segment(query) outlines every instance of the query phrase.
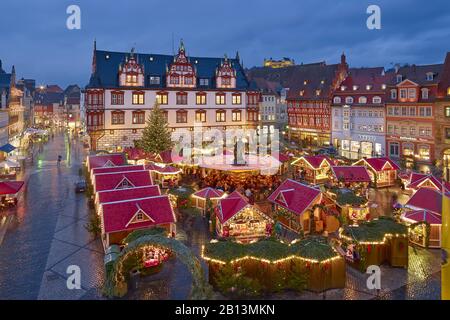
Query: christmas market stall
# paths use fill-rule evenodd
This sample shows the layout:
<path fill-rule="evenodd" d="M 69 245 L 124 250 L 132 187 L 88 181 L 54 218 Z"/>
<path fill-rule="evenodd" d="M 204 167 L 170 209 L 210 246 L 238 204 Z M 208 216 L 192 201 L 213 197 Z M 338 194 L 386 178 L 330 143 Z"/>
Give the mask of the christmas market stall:
<path fill-rule="evenodd" d="M 17 205 L 17 198 L 20 191 L 23 187 L 24 183 L 24 181 L 3 181 L 1 182 L 0 183 L 0 193 L 1 201 L 0 206 L 4 207 L 13 206 Z"/>
<path fill-rule="evenodd" d="M 134 147 L 124 148 L 124 152 L 126 155 L 129 163 L 134 164 L 145 164 L 146 160 L 152 155 L 150 155 L 141 149 L 139 148 Z"/>
<path fill-rule="evenodd" d="M 352 189 L 358 189 L 363 192 L 367 190 L 368 186 L 371 181 L 369 174 L 367 170 L 364 166 L 331 166 L 331 184 L 340 188 L 344 187 Z"/>
<path fill-rule="evenodd" d="M 111 245 L 115 244 L 120 245 L 123 239 L 129 235 L 132 231 L 157 227 L 164 228 L 168 234 L 175 234 L 176 230 L 176 218 L 168 196 L 162 195 L 147 198 L 118 201 L 100 204 L 99 214 L 101 218 L 102 240 L 105 250 Z"/>
<path fill-rule="evenodd" d="M 442 228 L 442 193 L 436 190 L 424 187 L 415 192 L 404 206 L 404 211 L 401 217 L 410 227 L 410 240 L 416 244 L 426 247 L 435 248 L 441 248 Z"/>
<path fill-rule="evenodd" d="M 443 187 L 448 187 L 447 183 L 440 180 L 431 174 L 425 174 L 413 172 L 409 172 L 408 174 L 404 174 L 400 177 L 404 188 L 408 193 L 412 194 L 421 188 L 429 188 L 437 191 L 441 191 Z"/>
<path fill-rule="evenodd" d="M 270 236 L 273 228 L 273 220 L 253 205 L 249 204 L 247 199 L 239 193 L 235 191 L 225 198 L 219 200 L 218 204 L 215 210 L 216 216 L 216 232 L 219 237 L 228 238 L 234 238 L 243 241 L 247 241 L 257 239 L 257 238 Z"/>
<path fill-rule="evenodd" d="M 106 173 L 98 174 L 94 175 L 93 184 L 94 192 L 117 189 L 133 188 L 135 187 L 153 185 L 150 173 L 148 170 L 140 170 L 138 171 L 130 171 L 122 172 Z"/>
<path fill-rule="evenodd" d="M 200 190 L 192 194 L 191 198 L 192 197 L 194 201 L 194 206 L 199 209 L 200 209 L 204 214 L 206 209 L 208 198 L 211 202 L 212 207 L 216 207 L 218 204 L 219 200 L 225 197 L 227 195 L 221 190 L 215 189 L 210 187 L 206 187 L 206 188 Z"/>
<path fill-rule="evenodd" d="M 368 200 L 364 195 L 358 194 L 353 190 L 345 188 L 331 187 L 333 188 L 327 189 L 326 194 L 335 204 L 338 212 L 345 222 L 352 222 L 365 221 L 370 219 L 370 211 L 368 204 Z"/>
<path fill-rule="evenodd" d="M 320 204 L 322 200 L 322 193 L 320 189 L 289 179 L 287 179 L 270 195 L 268 199 L 273 205 L 273 212 L 276 217 L 277 222 L 287 228 L 296 232 L 300 232 L 302 231 L 306 234 L 311 232 L 312 224 L 315 219 L 319 220 L 319 216 L 313 206 Z"/>
<path fill-rule="evenodd" d="M 381 157 L 377 158 L 364 158 L 354 163 L 353 165 L 358 166 L 362 166 L 366 167 L 369 173 L 372 182 L 377 188 L 381 187 L 385 187 L 394 186 L 396 182 L 397 178 L 397 173 L 400 168 L 395 162 L 390 159 L 386 157 Z"/>
<path fill-rule="evenodd" d="M 122 189 L 117 189 L 100 191 L 95 194 L 95 204 L 98 211 L 100 204 L 106 203 L 127 200 L 138 199 L 161 195 L 161 193 L 158 185 L 150 185 L 144 186 Z"/>
<path fill-rule="evenodd" d="M 347 261 L 354 267 L 365 273 L 368 266 L 373 265 L 379 265 L 386 263 L 394 267 L 408 267 L 408 228 L 392 219 L 387 217 L 381 217 L 371 221 L 362 223 L 358 225 L 351 225 L 345 226 L 340 229 L 339 237 L 341 242 L 341 250 Z"/>
<path fill-rule="evenodd" d="M 145 169 L 143 165 L 125 165 L 121 166 L 107 167 L 92 168 L 90 178 L 92 182 L 94 179 L 94 175 L 98 174 L 109 173 L 123 172 L 130 171 L 138 171 L 143 170 Z"/>
<path fill-rule="evenodd" d="M 301 179 L 313 184 L 319 184 L 324 183 L 329 180 L 331 167 L 335 164 L 331 159 L 326 156 L 322 155 L 316 155 L 314 156 L 303 156 L 299 158 L 292 162 L 292 164 L 295 168 L 295 175 Z"/>
<path fill-rule="evenodd" d="M 149 164 L 144 167 L 151 172 L 153 180 L 156 184 L 158 184 L 163 188 L 172 188 L 177 186 L 180 179 L 180 175 L 182 172 L 182 170 L 169 165 L 159 164 Z"/>
<path fill-rule="evenodd" d="M 213 241 L 202 247 L 202 258 L 209 263 L 209 282 L 226 295 L 230 288 L 224 287 L 223 277 L 237 281 L 227 282 L 229 286 L 236 287 L 243 283 L 245 279 L 257 282 L 259 286 L 267 293 L 285 289 L 302 291 L 303 289 L 319 292 L 335 288 L 344 288 L 346 279 L 345 261 L 327 241 L 325 237 L 308 237 L 301 240 L 295 240 L 290 245 L 271 238 L 248 244 L 243 244 L 230 241 Z"/>
<path fill-rule="evenodd" d="M 125 155 L 122 153 L 110 153 L 112 154 L 91 155 L 87 157 L 87 161 L 86 163 L 88 171 L 90 171 L 95 168 L 105 167 L 109 167 L 122 166 L 127 164 L 126 161 Z"/>

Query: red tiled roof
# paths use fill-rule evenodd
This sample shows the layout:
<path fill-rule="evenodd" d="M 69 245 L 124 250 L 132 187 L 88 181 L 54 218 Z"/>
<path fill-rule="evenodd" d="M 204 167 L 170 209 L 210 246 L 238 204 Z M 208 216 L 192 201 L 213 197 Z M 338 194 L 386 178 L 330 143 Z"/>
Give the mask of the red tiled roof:
<path fill-rule="evenodd" d="M 268 200 L 273 203 L 280 205 L 288 210 L 300 215 L 321 195 L 321 191 L 318 189 L 312 187 L 290 179 L 286 179 L 269 197 Z"/>
<path fill-rule="evenodd" d="M 108 167 L 104 167 L 94 168 L 92 171 L 93 174 L 111 173 L 120 172 L 133 171 L 144 170 L 144 166 L 142 165 L 123 165 L 125 166 Z"/>
<path fill-rule="evenodd" d="M 322 155 L 317 155 L 313 156 L 303 156 L 299 158 L 296 162 L 301 159 L 303 159 L 314 168 L 317 169 L 319 169 L 321 164 L 325 160 L 330 166 L 334 165 L 334 164 L 333 160 L 332 160 L 326 156 Z"/>
<path fill-rule="evenodd" d="M 345 182 L 371 182 L 371 179 L 367 170 L 364 166 L 332 166 L 332 171 L 336 179 Z"/>
<path fill-rule="evenodd" d="M 223 199 L 219 200 L 218 209 L 218 215 L 219 219 L 222 224 L 227 221 L 249 204 L 246 198 L 238 192 L 235 191 L 227 197 Z"/>
<path fill-rule="evenodd" d="M 15 194 L 20 191 L 24 184 L 24 181 L 2 181 L 4 182 L 0 182 L 0 195 Z"/>
<path fill-rule="evenodd" d="M 441 214 L 442 212 L 442 194 L 438 191 L 432 189 L 426 188 L 421 188 L 414 193 L 414 194 L 405 205 L 407 207 L 412 209 L 417 210 L 423 209 L 434 213 Z"/>
<path fill-rule="evenodd" d="M 111 166 L 121 166 L 126 164 L 126 162 L 123 154 L 121 153 L 119 154 L 108 154 L 102 155 L 88 156 L 87 164 L 90 171 L 91 170 L 95 168 Z"/>
<path fill-rule="evenodd" d="M 161 193 L 158 185 L 152 185 L 148 186 L 124 189 L 110 190 L 101 191 L 97 193 L 98 201 L 100 204 L 103 203 L 113 202 L 126 200 L 146 198 L 149 197 L 157 196 L 161 195 Z"/>
<path fill-rule="evenodd" d="M 356 162 L 355 165 L 361 163 L 361 162 L 365 162 L 376 171 L 382 171 L 386 164 L 387 162 L 391 165 L 393 169 L 390 168 L 385 170 L 399 170 L 400 168 L 397 164 L 387 157 L 381 157 L 377 158 L 370 158 L 362 159 Z"/>
<path fill-rule="evenodd" d="M 210 198 L 210 199 L 219 198 L 223 196 L 224 192 L 220 190 L 209 187 L 207 187 L 194 193 L 194 196 L 205 199 Z"/>
<path fill-rule="evenodd" d="M 132 187 L 146 186 L 153 185 L 149 170 L 141 170 L 139 171 L 130 171 L 124 172 L 110 173 L 98 174 L 94 176 L 94 186 L 96 192 L 107 190 L 112 190 L 117 188 L 120 183 L 124 180 L 128 180 Z"/>
<path fill-rule="evenodd" d="M 425 210 L 412 210 L 414 211 L 409 211 L 404 213 L 403 218 L 405 219 L 414 221 L 419 222 L 427 222 L 430 224 L 442 224 L 442 219 L 441 215 Z"/>
<path fill-rule="evenodd" d="M 102 213 L 104 228 L 106 233 L 146 228 L 163 224 L 174 223 L 176 219 L 168 197 L 166 194 L 161 196 L 152 197 L 141 199 L 136 199 L 102 204 Z M 140 222 L 132 223 L 132 220 L 138 211 L 141 211 L 150 218 L 149 220 Z"/>

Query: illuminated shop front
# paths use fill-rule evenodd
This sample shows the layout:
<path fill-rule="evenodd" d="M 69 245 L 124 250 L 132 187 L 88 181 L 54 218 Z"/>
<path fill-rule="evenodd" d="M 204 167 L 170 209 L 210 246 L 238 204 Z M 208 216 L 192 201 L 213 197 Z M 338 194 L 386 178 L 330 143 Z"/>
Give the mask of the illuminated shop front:
<path fill-rule="evenodd" d="M 340 155 L 346 158 L 355 160 L 359 159 L 363 157 L 382 156 L 383 154 L 383 148 L 381 143 L 368 141 L 348 140 L 344 139 L 337 142 Z"/>

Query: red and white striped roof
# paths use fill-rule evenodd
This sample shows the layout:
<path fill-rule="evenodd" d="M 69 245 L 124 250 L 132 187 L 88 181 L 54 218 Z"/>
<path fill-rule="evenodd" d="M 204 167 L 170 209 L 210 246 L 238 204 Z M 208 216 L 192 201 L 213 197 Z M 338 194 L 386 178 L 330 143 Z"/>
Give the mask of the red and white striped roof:
<path fill-rule="evenodd" d="M 273 203 L 281 206 L 290 211 L 300 215 L 310 208 L 312 204 L 321 199 L 321 192 L 320 190 L 305 184 L 290 179 L 286 179 L 269 197 L 268 200 Z"/>
<path fill-rule="evenodd" d="M 145 186 L 132 188 L 111 190 L 106 190 L 97 192 L 96 196 L 98 204 L 104 203 L 136 199 L 151 197 L 161 195 L 161 193 L 158 185 L 151 185 Z"/>
<path fill-rule="evenodd" d="M 371 179 L 367 170 L 365 166 L 332 166 L 332 172 L 336 180 L 341 181 L 348 183 L 353 182 L 371 182 Z"/>
<path fill-rule="evenodd" d="M 107 233 L 123 231 L 129 231 L 177 222 L 176 218 L 167 195 L 162 195 L 160 196 L 106 203 L 101 204 L 102 219 L 104 231 Z M 138 214 L 142 214 L 143 220 L 137 220 Z"/>
<path fill-rule="evenodd" d="M 88 156 L 87 160 L 87 164 L 88 170 L 91 170 L 95 168 L 121 166 L 126 164 L 126 160 L 123 153 L 116 153 L 114 154 L 94 155 Z"/>
<path fill-rule="evenodd" d="M 207 187 L 198 191 L 193 194 L 194 196 L 200 198 L 205 199 L 209 198 L 210 199 L 216 199 L 221 198 L 224 194 L 225 193 L 221 190 L 216 189 L 209 187 Z"/>
<path fill-rule="evenodd" d="M 141 170 L 137 171 L 131 171 L 111 173 L 95 174 L 93 184 L 95 192 L 117 189 L 131 188 L 135 187 L 153 185 L 150 173 L 148 170 Z"/>
<path fill-rule="evenodd" d="M 430 224 L 438 225 L 442 224 L 442 219 L 441 215 L 425 210 L 412 210 L 414 211 L 409 211 L 405 212 L 402 216 L 402 219 L 411 222 L 426 222 Z"/>

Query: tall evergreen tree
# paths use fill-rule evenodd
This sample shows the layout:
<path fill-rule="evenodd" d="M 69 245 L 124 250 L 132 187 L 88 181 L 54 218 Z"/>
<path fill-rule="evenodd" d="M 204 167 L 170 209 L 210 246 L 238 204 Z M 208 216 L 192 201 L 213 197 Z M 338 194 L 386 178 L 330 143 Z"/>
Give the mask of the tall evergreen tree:
<path fill-rule="evenodd" d="M 163 112 L 156 102 L 147 120 L 146 126 L 143 132 L 142 138 L 135 143 L 136 147 L 138 147 L 142 149 L 146 152 L 157 154 L 172 148 L 173 144 L 170 131 L 168 127 L 168 124 Z"/>

